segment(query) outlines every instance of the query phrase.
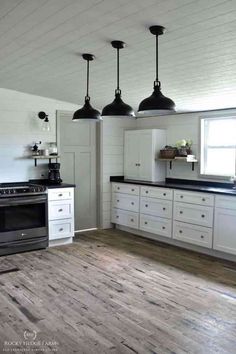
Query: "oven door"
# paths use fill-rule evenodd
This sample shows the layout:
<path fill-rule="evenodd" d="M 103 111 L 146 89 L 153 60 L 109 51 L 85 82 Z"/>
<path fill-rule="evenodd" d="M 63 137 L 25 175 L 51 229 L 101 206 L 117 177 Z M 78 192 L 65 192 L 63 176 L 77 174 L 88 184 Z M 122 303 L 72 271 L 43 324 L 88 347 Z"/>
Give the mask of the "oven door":
<path fill-rule="evenodd" d="M 0 198 L 0 243 L 5 242 L 9 242 L 27 239 L 37 238 L 44 237 L 48 235 L 47 215 L 47 199 L 46 195 L 39 195 L 35 196 L 19 197 Z"/>

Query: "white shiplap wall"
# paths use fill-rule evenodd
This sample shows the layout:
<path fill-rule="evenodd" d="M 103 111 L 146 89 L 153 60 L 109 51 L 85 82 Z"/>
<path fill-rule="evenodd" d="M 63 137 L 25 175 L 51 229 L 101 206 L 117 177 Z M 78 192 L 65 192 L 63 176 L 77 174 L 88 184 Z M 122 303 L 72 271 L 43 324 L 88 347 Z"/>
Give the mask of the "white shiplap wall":
<path fill-rule="evenodd" d="M 78 105 L 52 99 L 0 88 L 0 183 L 6 182 L 25 181 L 32 178 L 39 178 L 47 175 L 47 167 L 46 162 L 38 164 L 38 168 L 34 166 L 34 161 L 28 158 L 30 153 L 29 146 L 36 141 L 40 141 L 44 144 L 48 142 L 56 141 L 56 110 L 74 110 L 78 108 Z M 43 132 L 41 128 L 42 121 L 37 117 L 38 111 L 45 111 L 49 116 L 51 127 L 51 132 Z"/>

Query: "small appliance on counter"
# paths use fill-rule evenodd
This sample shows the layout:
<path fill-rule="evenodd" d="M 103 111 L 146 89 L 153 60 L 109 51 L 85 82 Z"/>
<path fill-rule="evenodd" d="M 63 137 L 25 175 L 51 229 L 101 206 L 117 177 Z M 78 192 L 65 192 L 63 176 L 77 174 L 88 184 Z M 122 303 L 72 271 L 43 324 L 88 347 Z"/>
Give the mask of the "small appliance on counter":
<path fill-rule="evenodd" d="M 61 184 L 62 180 L 60 176 L 60 163 L 56 163 L 58 162 L 54 163 L 49 163 L 48 165 L 49 169 L 48 176 L 48 180 L 49 184 Z"/>

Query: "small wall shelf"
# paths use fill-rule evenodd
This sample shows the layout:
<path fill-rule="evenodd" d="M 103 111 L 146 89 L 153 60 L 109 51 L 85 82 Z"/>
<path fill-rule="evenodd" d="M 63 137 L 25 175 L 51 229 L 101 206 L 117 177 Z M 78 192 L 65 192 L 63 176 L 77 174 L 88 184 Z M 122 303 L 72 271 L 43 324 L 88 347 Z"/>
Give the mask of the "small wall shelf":
<path fill-rule="evenodd" d="M 192 165 L 192 171 L 194 171 L 195 165 L 195 163 L 198 163 L 198 160 L 197 159 L 191 160 L 187 160 L 187 158 L 177 158 L 169 159 L 163 158 L 159 158 L 160 161 L 165 161 L 169 162 L 169 168 L 172 169 L 172 164 L 173 160 L 175 162 L 180 162 L 191 163 Z"/>
<path fill-rule="evenodd" d="M 32 160 L 33 158 L 35 162 L 35 168 L 37 165 L 37 160 L 49 160 L 49 164 L 50 163 L 52 162 L 50 161 L 55 159 L 57 163 L 57 160 L 61 157 L 58 155 L 50 155 L 46 156 L 42 155 L 38 155 L 34 156 L 31 156 Z"/>

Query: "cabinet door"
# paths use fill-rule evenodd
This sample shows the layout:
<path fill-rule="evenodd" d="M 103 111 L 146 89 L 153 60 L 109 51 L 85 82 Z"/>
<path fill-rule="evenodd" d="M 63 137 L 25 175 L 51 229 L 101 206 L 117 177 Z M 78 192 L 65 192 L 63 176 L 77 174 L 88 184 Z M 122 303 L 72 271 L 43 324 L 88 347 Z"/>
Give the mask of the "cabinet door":
<path fill-rule="evenodd" d="M 174 205 L 174 219 L 178 221 L 205 226 L 208 227 L 212 227 L 213 223 L 213 208 L 209 207 L 191 204 L 175 202 Z"/>
<path fill-rule="evenodd" d="M 124 174 L 125 178 L 132 179 L 137 179 L 139 176 L 139 132 L 137 131 L 125 131 L 124 140 Z"/>
<path fill-rule="evenodd" d="M 151 181 L 153 180 L 154 166 L 155 161 L 154 158 L 153 134 L 151 130 L 149 130 L 145 131 L 141 131 L 140 133 L 139 146 L 139 176 L 140 180 L 144 180 Z"/>
<path fill-rule="evenodd" d="M 233 254 L 236 254 L 236 210 L 233 210 L 221 208 L 216 208 L 215 211 L 214 236 L 213 247 L 216 251 L 217 250 Z"/>

